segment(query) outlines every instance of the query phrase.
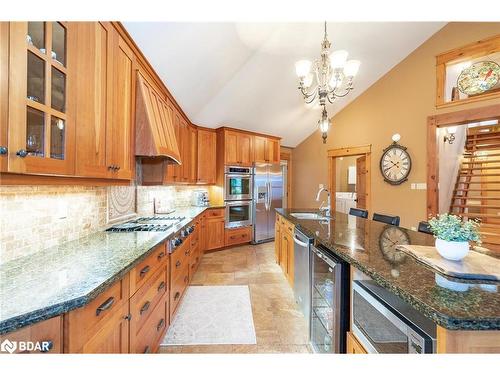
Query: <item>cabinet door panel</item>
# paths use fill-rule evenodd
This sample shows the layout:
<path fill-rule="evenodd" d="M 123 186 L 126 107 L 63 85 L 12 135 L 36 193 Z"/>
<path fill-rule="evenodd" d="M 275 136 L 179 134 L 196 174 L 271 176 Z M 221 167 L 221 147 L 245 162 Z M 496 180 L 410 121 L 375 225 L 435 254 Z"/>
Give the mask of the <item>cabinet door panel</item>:
<path fill-rule="evenodd" d="M 225 146 L 224 144 L 225 151 L 224 149 L 225 155 L 225 165 L 235 165 L 239 164 L 238 155 L 238 133 L 229 131 L 225 132 L 224 140 Z"/>
<path fill-rule="evenodd" d="M 133 170 L 132 163 L 133 152 L 132 131 L 132 125 L 135 84 L 134 65 L 134 57 L 132 51 L 122 38 L 116 32 L 114 36 L 116 41 L 113 47 L 113 79 L 111 101 L 111 107 L 107 110 L 111 112 L 111 121 L 108 127 L 107 138 L 107 154 L 111 164 L 118 166 L 118 170 L 114 172 L 114 177 L 122 179 L 131 179 Z"/>
<path fill-rule="evenodd" d="M 91 339 L 86 342 L 82 349 L 82 353 L 116 354 L 129 353 L 129 321 L 124 317 L 128 315 L 128 304 L 124 304 L 122 308 L 112 317 L 107 322 Z"/>
<path fill-rule="evenodd" d="M 0 22 L 0 125 L 0 147 L 8 147 L 7 137 L 8 123 L 8 98 L 9 52 L 9 22 Z M 7 171 L 8 165 L 8 161 L 7 154 L 0 154 L 0 171 L 2 172 Z M 1 149 L 7 153 L 9 149 Z"/>
<path fill-rule="evenodd" d="M 264 137 L 259 136 L 255 136 L 254 139 L 254 158 L 255 162 L 259 162 L 263 163 L 267 162 L 267 139 Z"/>
<path fill-rule="evenodd" d="M 210 131 L 199 129 L 197 137 L 198 152 L 197 163 L 197 181 L 201 183 L 214 184 L 216 179 L 216 133 Z"/>
<path fill-rule="evenodd" d="M 106 129 L 109 119 L 107 115 L 107 96 L 112 83 L 110 71 L 111 67 L 109 59 L 112 46 L 112 25 L 107 22 L 79 22 L 77 26 L 77 67 L 78 71 L 77 80 L 77 113 L 76 117 L 77 125 L 76 131 L 78 142 L 76 149 L 76 174 L 80 176 L 103 178 L 111 175 L 106 158 Z"/>
<path fill-rule="evenodd" d="M 220 219 L 212 220 L 208 219 L 206 222 L 206 241 L 207 239 L 206 249 L 208 250 L 220 248 L 224 246 L 225 230 L 225 221 Z"/>
<path fill-rule="evenodd" d="M 8 163 L 9 172 L 24 173 L 70 175 L 74 173 L 75 151 L 76 78 L 76 52 L 77 36 L 75 23 L 51 22 L 11 22 L 9 28 L 9 80 Z M 61 37 L 66 46 L 62 52 L 58 48 Z M 64 53 L 64 56 L 56 56 L 51 48 L 56 48 L 59 53 Z M 53 40 L 54 28 L 59 42 Z M 35 35 L 35 28 L 40 35 Z M 34 33 L 32 38 L 28 33 Z"/>
<path fill-rule="evenodd" d="M 189 156 L 189 183 L 197 183 L 197 158 L 198 154 L 197 139 L 197 132 L 196 128 L 189 126 L 190 141 Z"/>
<path fill-rule="evenodd" d="M 277 140 L 268 138 L 266 147 L 267 157 L 268 162 L 275 164 L 279 163 L 280 161 L 280 142 Z"/>
<path fill-rule="evenodd" d="M 239 159 L 238 157 L 239 164 L 247 166 L 251 166 L 253 162 L 253 136 L 246 134 L 238 134 L 238 149 Z"/>

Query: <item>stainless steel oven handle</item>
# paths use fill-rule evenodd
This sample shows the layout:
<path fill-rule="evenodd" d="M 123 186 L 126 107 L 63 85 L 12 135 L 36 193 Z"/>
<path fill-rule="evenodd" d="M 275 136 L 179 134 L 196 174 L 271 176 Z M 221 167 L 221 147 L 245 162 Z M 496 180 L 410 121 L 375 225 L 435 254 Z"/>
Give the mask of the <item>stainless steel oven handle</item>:
<path fill-rule="evenodd" d="M 302 247 L 307 248 L 309 247 L 309 244 L 302 241 L 296 238 L 298 237 L 294 236 L 293 238 L 295 243 Z"/>
<path fill-rule="evenodd" d="M 395 326 L 405 335 L 408 336 L 408 326 L 402 321 L 393 313 L 388 309 L 373 296 L 368 292 L 362 288 L 359 284 L 353 282 L 353 290 L 355 291 L 362 297 L 382 315 L 386 318 Z M 353 327 L 354 325 L 354 319 L 353 321 Z"/>

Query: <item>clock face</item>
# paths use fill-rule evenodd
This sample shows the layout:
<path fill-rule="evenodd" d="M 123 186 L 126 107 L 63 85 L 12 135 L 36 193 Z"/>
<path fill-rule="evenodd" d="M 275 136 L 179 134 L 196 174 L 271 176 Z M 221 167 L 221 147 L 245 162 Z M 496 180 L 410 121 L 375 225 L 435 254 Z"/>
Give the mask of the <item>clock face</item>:
<path fill-rule="evenodd" d="M 401 146 L 397 144 L 393 144 L 384 150 L 380 163 L 380 169 L 385 181 L 396 186 L 407 180 L 409 174 L 411 169 L 411 158 L 405 147 Z"/>
<path fill-rule="evenodd" d="M 472 64 L 470 67 L 465 68 L 460 74 L 457 81 L 458 90 L 467 95 L 477 95 L 489 90 L 496 86 L 500 80 L 500 65 L 492 61 L 483 61 Z"/>
<path fill-rule="evenodd" d="M 401 245 L 406 245 L 410 244 L 410 239 L 406 231 L 398 227 L 394 226 L 389 226 L 384 229 L 379 238 L 379 245 L 385 259 L 387 259 L 390 263 L 394 265 L 402 263 L 406 259 L 406 254 L 402 251 L 397 249 L 396 246 Z"/>

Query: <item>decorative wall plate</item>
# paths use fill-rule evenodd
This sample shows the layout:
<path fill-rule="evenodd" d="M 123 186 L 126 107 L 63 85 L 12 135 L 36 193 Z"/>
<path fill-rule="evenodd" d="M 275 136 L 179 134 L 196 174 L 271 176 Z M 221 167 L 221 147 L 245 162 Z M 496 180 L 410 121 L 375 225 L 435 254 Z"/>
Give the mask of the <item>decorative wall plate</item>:
<path fill-rule="evenodd" d="M 471 96 L 480 94 L 492 89 L 493 87 L 497 85 L 500 80 L 500 65 L 493 61 L 480 61 L 464 69 L 460 74 L 457 80 L 458 89 L 465 94 Z"/>

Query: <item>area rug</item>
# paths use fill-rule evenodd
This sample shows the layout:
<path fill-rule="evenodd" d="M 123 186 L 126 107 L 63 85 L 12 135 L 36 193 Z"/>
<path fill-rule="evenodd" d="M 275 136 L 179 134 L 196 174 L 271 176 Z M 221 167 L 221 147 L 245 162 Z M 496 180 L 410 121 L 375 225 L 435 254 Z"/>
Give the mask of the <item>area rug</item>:
<path fill-rule="evenodd" d="M 161 345 L 203 345 L 226 344 L 256 344 L 256 338 L 248 286 L 190 286 L 187 290 L 176 315 Z"/>

